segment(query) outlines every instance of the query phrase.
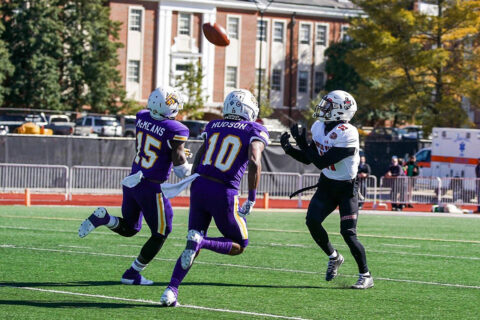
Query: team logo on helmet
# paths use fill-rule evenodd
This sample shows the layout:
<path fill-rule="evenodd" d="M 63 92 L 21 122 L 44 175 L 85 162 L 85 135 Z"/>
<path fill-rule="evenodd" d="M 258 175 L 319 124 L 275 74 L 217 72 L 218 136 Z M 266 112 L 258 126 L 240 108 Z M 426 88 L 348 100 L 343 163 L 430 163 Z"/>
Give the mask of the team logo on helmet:
<path fill-rule="evenodd" d="M 352 102 L 347 96 L 344 101 L 344 106 L 345 110 L 351 109 L 349 108 L 352 106 Z"/>
<path fill-rule="evenodd" d="M 167 106 L 171 106 L 179 103 L 179 98 L 175 93 L 171 93 L 166 97 L 165 102 Z"/>

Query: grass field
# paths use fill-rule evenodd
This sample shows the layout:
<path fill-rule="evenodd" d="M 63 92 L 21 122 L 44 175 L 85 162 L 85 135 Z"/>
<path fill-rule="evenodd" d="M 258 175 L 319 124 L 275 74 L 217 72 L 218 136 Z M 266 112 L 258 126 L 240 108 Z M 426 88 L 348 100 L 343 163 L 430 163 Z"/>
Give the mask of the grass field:
<path fill-rule="evenodd" d="M 250 245 L 243 255 L 231 258 L 203 250 L 179 291 L 180 308 L 158 308 L 158 301 L 170 278 L 173 267 L 185 244 L 187 213 L 185 209 L 176 209 L 173 232 L 157 257 L 142 274 L 156 282 L 152 287 L 122 286 L 119 280 L 125 269 L 129 267 L 149 235 L 147 226 L 134 238 L 123 238 L 102 227 L 83 239 L 77 238 L 78 225 L 91 213 L 92 208 L 68 207 L 0 207 L 0 318 L 9 319 L 304 319 L 478 319 L 480 315 L 480 218 L 397 216 L 365 214 L 359 218 L 359 237 L 367 249 L 368 263 L 375 280 L 375 288 L 363 291 L 352 290 L 347 287 L 355 282 L 357 271 L 354 260 L 339 234 L 339 214 L 333 214 L 324 222 L 332 242 L 345 258 L 339 277 L 328 283 L 323 280 L 327 259 L 310 237 L 305 226 L 303 212 L 272 212 L 256 211 L 248 218 Z M 120 215 L 120 208 L 109 209 L 111 214 Z M 209 235 L 217 235 L 218 231 L 212 226 Z"/>

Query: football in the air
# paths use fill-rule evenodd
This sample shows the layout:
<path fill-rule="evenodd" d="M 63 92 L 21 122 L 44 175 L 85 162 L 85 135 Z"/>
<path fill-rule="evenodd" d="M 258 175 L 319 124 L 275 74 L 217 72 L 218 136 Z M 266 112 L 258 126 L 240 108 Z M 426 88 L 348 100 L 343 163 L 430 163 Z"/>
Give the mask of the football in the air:
<path fill-rule="evenodd" d="M 209 23 L 204 23 L 202 27 L 203 31 L 204 34 L 208 41 L 215 45 L 220 46 L 227 46 L 231 43 L 226 32 L 224 28 L 218 24 L 216 23 L 213 24 Z"/>

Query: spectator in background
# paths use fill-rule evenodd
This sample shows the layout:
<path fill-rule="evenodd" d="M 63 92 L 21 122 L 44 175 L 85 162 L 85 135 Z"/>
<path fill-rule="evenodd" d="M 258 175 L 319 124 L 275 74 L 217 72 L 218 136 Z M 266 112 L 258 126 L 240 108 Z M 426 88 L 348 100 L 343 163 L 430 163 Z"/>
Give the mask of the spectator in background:
<path fill-rule="evenodd" d="M 371 170 L 370 166 L 366 162 L 366 157 L 361 155 L 360 160 L 357 176 L 359 184 L 359 190 L 363 198 L 367 197 L 366 196 L 367 190 L 367 179 L 370 175 L 371 174 Z M 362 209 L 364 202 L 363 200 L 359 200 L 359 209 Z"/>
<path fill-rule="evenodd" d="M 402 166 L 399 165 L 398 156 L 392 156 L 391 165 L 388 170 L 385 176 L 391 179 L 388 179 L 391 189 L 392 211 L 400 211 L 404 208 L 402 204 L 397 203 L 399 195 L 401 196 L 403 194 L 402 181 L 401 180 L 397 181 L 396 177 L 404 176 L 404 172 Z"/>
<path fill-rule="evenodd" d="M 477 198 L 477 202 L 478 206 L 477 208 L 477 212 L 480 213 L 480 159 L 479 157 L 478 162 L 475 168 L 475 172 L 477 180 L 476 180 Z"/>
<path fill-rule="evenodd" d="M 406 164 L 406 175 L 409 177 L 408 182 L 408 202 L 407 207 L 412 208 L 413 208 L 412 204 L 411 203 L 413 194 L 412 193 L 414 187 L 415 181 L 416 180 L 412 177 L 415 177 L 419 175 L 419 167 L 417 164 L 415 155 L 410 155 L 409 160 Z"/>

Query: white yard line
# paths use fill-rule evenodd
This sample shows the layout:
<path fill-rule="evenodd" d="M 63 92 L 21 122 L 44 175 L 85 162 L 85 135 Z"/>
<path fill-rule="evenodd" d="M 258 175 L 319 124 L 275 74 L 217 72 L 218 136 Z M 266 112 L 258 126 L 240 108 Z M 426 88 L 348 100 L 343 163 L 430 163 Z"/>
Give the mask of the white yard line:
<path fill-rule="evenodd" d="M 160 302 L 156 301 L 140 299 L 123 298 L 121 297 L 91 294 L 89 294 L 74 292 L 58 290 L 45 289 L 28 287 L 4 285 L 0 284 L 0 288 L 1 287 L 26 290 L 42 292 L 55 294 L 59 294 L 93 298 L 99 298 L 103 299 L 121 301 L 142 303 L 147 304 L 160 305 Z M 280 319 L 299 320 L 309 320 L 304 318 L 278 315 L 263 313 L 252 312 L 239 310 L 235 310 L 215 308 L 201 306 L 189 305 L 184 305 L 182 304 L 177 307 L 185 308 L 227 313 L 239 314 L 252 316 L 274 318 Z M 159 312 L 159 310 L 155 312 Z"/>
<path fill-rule="evenodd" d="M 28 247 L 19 246 L 11 244 L 2 244 L 0 248 L 11 249 L 20 249 L 38 251 L 54 252 L 89 255 L 102 256 L 129 258 L 134 258 L 137 256 L 131 255 L 125 255 L 105 253 L 90 252 L 66 250 L 42 248 Z M 223 263 L 217 263 L 196 261 L 195 264 L 209 265 L 239 268 L 245 269 L 262 270 L 280 272 L 307 274 L 323 274 L 323 272 L 289 269 L 267 267 L 242 265 Z M 384 278 L 380 277 L 375 277 L 375 280 L 379 280 L 411 283 L 433 285 L 439 286 L 454 287 L 474 289 L 480 289 L 480 286 L 457 284 L 444 283 L 424 281 L 405 279 Z M 155 260 L 173 262 L 177 259 L 159 258 L 154 258 Z M 350 276 L 342 275 L 345 277 L 358 277 L 356 276 Z"/>

